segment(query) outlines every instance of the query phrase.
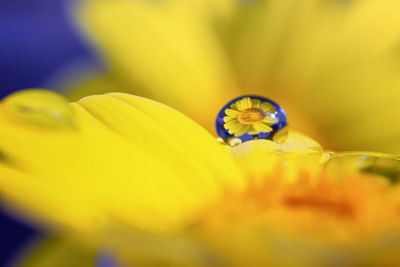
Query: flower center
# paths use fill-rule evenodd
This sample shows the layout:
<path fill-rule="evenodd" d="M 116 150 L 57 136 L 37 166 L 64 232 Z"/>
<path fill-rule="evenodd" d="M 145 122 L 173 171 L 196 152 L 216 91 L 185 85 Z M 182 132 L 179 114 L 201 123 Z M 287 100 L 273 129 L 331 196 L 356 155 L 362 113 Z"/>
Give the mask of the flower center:
<path fill-rule="evenodd" d="M 241 111 L 238 115 L 238 121 L 243 124 L 252 124 L 261 121 L 265 118 L 265 114 L 260 110 L 255 108 L 250 108 L 252 109 L 248 109 Z"/>

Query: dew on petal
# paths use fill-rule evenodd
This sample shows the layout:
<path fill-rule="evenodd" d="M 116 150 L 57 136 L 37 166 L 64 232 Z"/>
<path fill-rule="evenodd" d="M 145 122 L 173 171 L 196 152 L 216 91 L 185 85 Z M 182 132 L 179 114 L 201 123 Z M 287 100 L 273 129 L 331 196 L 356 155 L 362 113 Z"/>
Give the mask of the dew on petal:
<path fill-rule="evenodd" d="M 332 175 L 336 177 L 344 177 L 349 174 L 354 173 L 359 173 L 371 175 L 383 178 L 387 180 L 392 184 L 400 183 L 400 158 L 397 156 L 388 154 L 371 152 L 343 152 L 332 154 L 325 164 L 325 170 Z"/>
<path fill-rule="evenodd" d="M 232 137 L 234 138 L 229 138 L 227 141 L 227 143 L 233 147 L 242 143 L 241 139 L 240 139 L 236 137 Z"/>
<path fill-rule="evenodd" d="M 74 113 L 68 102 L 68 100 L 61 95 L 51 91 L 38 89 L 34 89 L 30 90 L 24 90 L 13 94 L 7 97 L 0 102 L 1 103 L 0 108 L 4 113 L 6 118 L 14 122 L 35 125 L 40 127 L 60 129 L 67 129 L 73 127 L 75 122 L 74 117 L 75 119 Z"/>
<path fill-rule="evenodd" d="M 220 111 L 217 116 L 216 123 L 216 130 L 219 137 L 223 139 L 226 143 L 230 144 L 232 139 L 238 139 L 242 142 L 259 139 L 267 139 L 279 143 L 283 143 L 287 137 L 287 126 L 288 126 L 286 114 L 282 107 L 270 99 L 258 96 L 250 95 L 246 95 L 234 99 L 227 103 Z M 237 145 L 239 143 L 235 141 L 233 145 Z"/>

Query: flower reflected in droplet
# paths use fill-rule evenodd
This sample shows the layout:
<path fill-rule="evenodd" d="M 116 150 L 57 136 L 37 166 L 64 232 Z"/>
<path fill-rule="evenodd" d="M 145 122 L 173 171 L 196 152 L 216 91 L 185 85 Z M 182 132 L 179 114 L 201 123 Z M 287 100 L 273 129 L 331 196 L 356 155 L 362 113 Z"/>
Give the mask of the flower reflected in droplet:
<path fill-rule="evenodd" d="M 230 134 L 234 134 L 236 136 L 240 136 L 247 132 L 250 134 L 257 134 L 263 132 L 270 132 L 274 130 L 270 127 L 280 120 L 274 116 L 275 110 L 271 103 L 266 102 L 262 103 L 259 99 L 253 99 L 246 97 L 229 106 L 231 107 L 225 110 L 226 117 L 224 117 L 225 124 L 224 126 Z"/>
<path fill-rule="evenodd" d="M 283 130 L 287 125 L 287 119 L 284 110 L 276 103 L 269 99 L 257 96 L 242 96 L 231 101 L 223 107 L 217 117 L 216 126 L 218 135 L 230 144 L 229 140 L 237 137 L 242 141 L 246 141 L 256 139 L 268 139 L 272 140 L 279 139 L 284 139 L 285 135 Z"/>

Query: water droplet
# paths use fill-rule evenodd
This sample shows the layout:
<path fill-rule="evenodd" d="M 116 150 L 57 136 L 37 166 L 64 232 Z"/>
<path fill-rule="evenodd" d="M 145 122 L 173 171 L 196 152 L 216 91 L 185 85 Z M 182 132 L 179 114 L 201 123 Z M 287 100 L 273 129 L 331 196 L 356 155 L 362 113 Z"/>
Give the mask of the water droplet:
<path fill-rule="evenodd" d="M 227 143 L 233 147 L 234 146 L 236 146 L 242 143 L 241 139 L 233 137 L 229 138 L 228 137 Z"/>
<path fill-rule="evenodd" d="M 225 142 L 222 138 L 218 137 L 217 140 L 218 143 L 221 143 L 225 144 Z"/>
<path fill-rule="evenodd" d="M 26 90 L 15 93 L 7 97 L 1 101 L 1 106 L 7 118 L 13 121 L 32 124 L 42 127 L 62 129 L 74 127 L 74 113 L 69 104 L 68 100 L 59 94 L 51 91 L 38 89 L 33 89 L 31 90 Z"/>
<path fill-rule="evenodd" d="M 335 153 L 329 158 L 325 164 L 325 168 L 329 173 L 339 177 L 346 177 L 346 175 L 353 173 L 358 173 L 369 174 L 389 180 L 393 184 L 400 182 L 400 158 L 394 155 L 381 153 L 367 152 L 342 152 L 340 153 Z"/>
<path fill-rule="evenodd" d="M 282 107 L 273 101 L 263 97 L 251 95 L 247 95 L 233 99 L 225 105 L 217 115 L 216 124 L 216 129 L 218 136 L 228 143 L 230 143 L 229 140 L 238 139 L 242 142 L 259 139 L 268 139 L 281 144 L 286 140 L 288 133 L 288 126 L 286 114 Z M 237 145 L 238 141 L 233 144 Z"/>

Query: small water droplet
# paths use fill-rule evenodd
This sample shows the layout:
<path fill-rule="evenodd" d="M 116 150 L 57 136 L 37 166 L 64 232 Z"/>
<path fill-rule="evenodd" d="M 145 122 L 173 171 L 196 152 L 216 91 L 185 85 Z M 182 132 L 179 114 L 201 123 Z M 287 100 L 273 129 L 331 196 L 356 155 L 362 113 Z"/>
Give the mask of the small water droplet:
<path fill-rule="evenodd" d="M 33 89 L 31 90 L 26 90 L 15 93 L 7 97 L 1 101 L 1 106 L 6 115 L 6 117 L 13 121 L 32 124 L 37 126 L 49 128 L 65 129 L 73 127 L 75 123 L 75 115 L 69 104 L 68 100 L 61 95 L 51 91 L 38 89 Z"/>
<path fill-rule="evenodd" d="M 242 143 L 241 139 L 237 138 L 229 138 L 227 141 L 229 145 L 234 146 L 236 146 Z"/>
<path fill-rule="evenodd" d="M 342 174 L 347 174 L 355 172 L 360 173 L 369 174 L 389 180 L 393 184 L 400 182 L 400 160 L 394 155 L 386 154 L 382 153 L 366 152 L 342 152 L 340 153 L 336 153 L 333 155 L 326 161 L 325 166 L 326 170 L 329 172 L 339 176 L 346 176 Z"/>

